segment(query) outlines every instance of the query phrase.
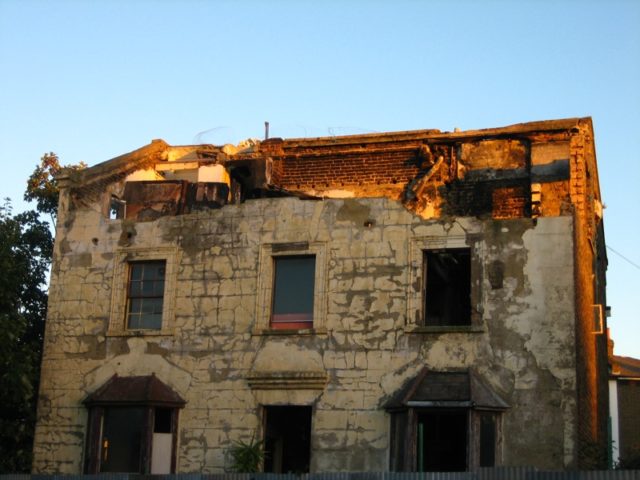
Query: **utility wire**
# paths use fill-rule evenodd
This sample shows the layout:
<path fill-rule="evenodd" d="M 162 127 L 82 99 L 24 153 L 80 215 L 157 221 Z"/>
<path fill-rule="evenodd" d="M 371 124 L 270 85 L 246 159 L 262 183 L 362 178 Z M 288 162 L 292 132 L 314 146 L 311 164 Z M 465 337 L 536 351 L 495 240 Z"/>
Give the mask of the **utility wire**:
<path fill-rule="evenodd" d="M 639 270 L 640 270 L 640 265 L 637 264 L 622 254 L 611 247 L 611 246 L 608 245 L 605 247 L 620 257 L 633 266 Z"/>

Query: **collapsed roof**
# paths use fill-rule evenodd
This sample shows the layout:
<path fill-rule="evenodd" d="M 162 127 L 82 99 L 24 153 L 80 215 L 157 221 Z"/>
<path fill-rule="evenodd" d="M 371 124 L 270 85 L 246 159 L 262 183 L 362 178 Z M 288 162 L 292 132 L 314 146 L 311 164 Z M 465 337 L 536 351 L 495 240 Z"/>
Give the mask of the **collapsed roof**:
<path fill-rule="evenodd" d="M 591 118 L 573 118 L 519 124 L 506 127 L 458 132 L 424 130 L 313 138 L 248 140 L 238 145 L 205 145 L 171 146 L 162 140 L 153 140 L 149 145 L 78 172 L 69 172 L 60 185 L 70 188 L 73 205 L 86 205 L 107 191 L 128 205 L 129 217 L 140 221 L 151 220 L 160 215 L 189 213 L 200 208 L 218 208 L 228 203 L 239 203 L 247 199 L 280 196 L 295 196 L 306 199 L 364 197 L 387 197 L 400 201 L 409 209 L 427 219 L 447 215 L 489 215 L 500 218 L 563 214 L 569 208 L 570 144 L 578 134 L 586 135 L 590 149 L 594 151 Z M 553 200 L 545 213 L 539 203 L 539 194 L 546 188 Z M 125 183 L 138 182 L 135 187 L 125 188 Z M 594 163 L 591 173 L 598 182 Z"/>

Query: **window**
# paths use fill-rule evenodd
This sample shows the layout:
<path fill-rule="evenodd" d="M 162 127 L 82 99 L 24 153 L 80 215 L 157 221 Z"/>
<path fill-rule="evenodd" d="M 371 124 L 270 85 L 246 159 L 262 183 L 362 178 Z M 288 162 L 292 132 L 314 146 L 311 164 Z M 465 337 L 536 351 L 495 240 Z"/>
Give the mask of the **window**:
<path fill-rule="evenodd" d="M 478 233 L 467 233 L 463 235 L 440 235 L 416 237 L 411 239 L 409 254 L 409 281 L 407 285 L 407 331 L 422 334 L 448 332 L 484 332 L 483 307 L 484 299 L 483 288 L 485 267 L 483 263 L 483 235 Z"/>
<path fill-rule="evenodd" d="M 175 473 L 178 412 L 185 404 L 184 400 L 169 387 L 153 375 L 137 377 L 119 377 L 115 374 L 108 382 L 87 398 L 84 402 L 89 410 L 89 421 L 86 444 L 85 473 L 117 473 L 166 474 Z"/>
<path fill-rule="evenodd" d="M 166 261 L 161 261 L 130 262 L 129 269 L 129 277 L 127 303 L 127 329 L 148 329 L 159 330 L 162 326 L 162 320 L 165 280 Z"/>
<path fill-rule="evenodd" d="M 312 406 L 265 406 L 264 410 L 265 420 L 265 460 L 264 471 L 270 473 L 308 473 L 310 464 L 310 443 Z"/>
<path fill-rule="evenodd" d="M 327 304 L 327 263 L 326 242 L 316 242 L 298 241 L 294 242 L 263 244 L 260 250 L 255 322 L 253 329 L 254 335 L 313 335 L 326 333 L 325 324 Z"/>
<path fill-rule="evenodd" d="M 175 246 L 167 247 L 152 247 L 144 248 L 128 246 L 117 251 L 114 257 L 113 278 L 109 327 L 107 332 L 107 336 L 157 336 L 172 335 L 175 317 L 175 304 L 178 291 L 178 275 L 181 253 Z"/>
<path fill-rule="evenodd" d="M 315 276 L 315 256 L 284 256 L 274 258 L 274 282 L 271 321 L 271 327 L 275 329 L 283 329 L 287 328 L 298 329 L 311 328 L 313 324 L 314 290 Z"/>
<path fill-rule="evenodd" d="M 455 326 L 471 324 L 471 277 L 470 252 L 469 248 L 459 249 L 425 250 L 424 255 L 423 280 L 424 290 L 423 300 L 424 304 L 424 325 L 429 326 Z"/>

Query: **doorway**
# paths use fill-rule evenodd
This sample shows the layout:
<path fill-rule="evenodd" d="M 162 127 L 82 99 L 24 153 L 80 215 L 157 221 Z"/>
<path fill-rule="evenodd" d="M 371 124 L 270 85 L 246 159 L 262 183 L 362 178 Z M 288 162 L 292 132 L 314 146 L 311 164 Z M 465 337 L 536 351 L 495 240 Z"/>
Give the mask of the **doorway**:
<path fill-rule="evenodd" d="M 417 433 L 417 471 L 437 471 L 441 472 L 454 471 L 467 471 L 467 465 L 468 411 L 461 411 L 423 412 L 418 414 Z"/>
<path fill-rule="evenodd" d="M 264 471 L 271 473 L 308 473 L 310 462 L 310 445 L 312 406 L 264 406 L 265 442 L 265 460 Z"/>
<path fill-rule="evenodd" d="M 141 473 L 143 432 L 145 428 L 145 409 L 133 407 L 105 408 L 103 424 L 103 432 L 101 442 L 101 451 L 100 472 L 112 472 Z"/>

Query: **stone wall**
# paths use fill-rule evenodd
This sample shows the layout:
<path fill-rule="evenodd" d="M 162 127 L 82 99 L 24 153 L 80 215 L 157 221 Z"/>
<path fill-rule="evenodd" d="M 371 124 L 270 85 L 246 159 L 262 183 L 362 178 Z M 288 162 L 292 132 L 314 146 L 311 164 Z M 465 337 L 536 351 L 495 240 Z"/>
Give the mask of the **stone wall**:
<path fill-rule="evenodd" d="M 501 456 L 505 465 L 534 465 L 539 468 L 562 469 L 576 464 L 576 378 L 572 217 L 505 219 L 452 218 L 426 221 L 393 200 L 383 198 L 311 201 L 294 198 L 257 199 L 219 209 L 137 223 L 105 218 L 100 201 L 70 210 L 63 194 L 52 277 L 35 448 L 34 472 L 81 473 L 87 416 L 82 400 L 116 373 L 121 376 L 154 374 L 188 401 L 179 420 L 178 472 L 222 472 L 230 465 L 227 453 L 231 441 L 262 434 L 262 405 L 313 405 L 311 471 L 378 471 L 388 469 L 389 419 L 381 405 L 424 366 L 437 370 L 472 367 L 512 406 L 502 415 Z M 469 245 L 473 250 L 472 284 L 476 314 L 474 327 L 455 331 L 420 329 L 409 315 L 411 299 L 420 292 L 413 247 L 430 243 Z M 264 278 L 275 245 L 305 242 L 321 261 L 316 270 L 317 305 L 314 330 L 294 333 L 271 331 L 264 322 L 264 309 L 271 278 Z M 122 301 L 123 264 L 130 258 L 167 258 L 169 309 L 160 332 L 128 333 L 115 305 Z"/>

